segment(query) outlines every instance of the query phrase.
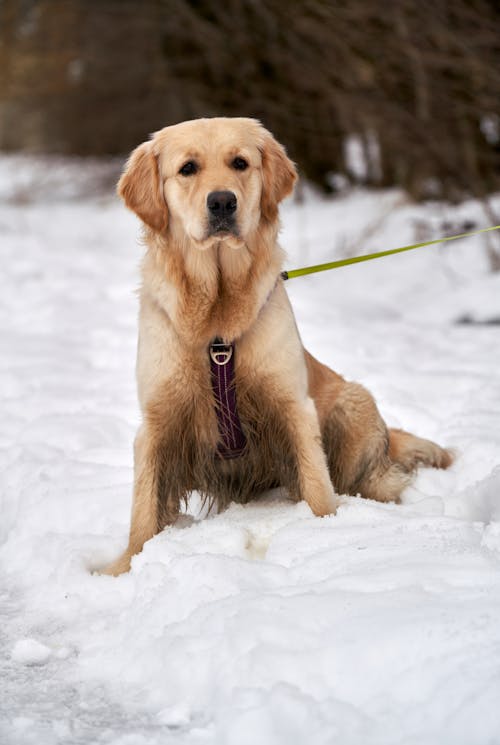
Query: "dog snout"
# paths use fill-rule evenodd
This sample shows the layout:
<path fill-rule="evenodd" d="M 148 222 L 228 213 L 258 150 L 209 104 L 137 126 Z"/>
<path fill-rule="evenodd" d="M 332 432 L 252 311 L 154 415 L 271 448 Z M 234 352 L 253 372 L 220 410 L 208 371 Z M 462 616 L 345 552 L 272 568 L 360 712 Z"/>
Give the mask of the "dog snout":
<path fill-rule="evenodd" d="M 212 191 L 207 198 L 207 209 L 214 218 L 224 219 L 233 216 L 237 208 L 237 196 L 231 191 Z"/>

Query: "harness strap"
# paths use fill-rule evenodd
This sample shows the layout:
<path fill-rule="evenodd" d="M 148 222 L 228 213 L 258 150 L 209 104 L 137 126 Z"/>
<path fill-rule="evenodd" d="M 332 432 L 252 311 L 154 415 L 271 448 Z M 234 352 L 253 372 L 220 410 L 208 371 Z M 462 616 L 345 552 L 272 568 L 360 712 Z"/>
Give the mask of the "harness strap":
<path fill-rule="evenodd" d="M 220 439 L 217 446 L 216 453 L 221 459 L 231 459 L 239 457 L 244 452 L 247 440 L 241 424 L 237 407 L 235 377 L 235 341 L 227 343 L 218 337 L 209 344 L 209 351 L 212 389 L 214 394 L 215 408 Z M 280 277 L 278 277 L 259 310 L 257 316 L 259 316 L 268 303 L 278 284 Z"/>
<path fill-rule="evenodd" d="M 235 347 L 234 343 L 227 344 L 217 337 L 209 346 L 209 350 L 211 373 L 211 380 L 215 403 L 215 408 L 220 439 L 217 448 L 217 455 L 223 459 L 230 459 L 238 457 L 243 453 L 246 445 L 246 437 L 243 431 L 237 408 L 235 381 Z"/>

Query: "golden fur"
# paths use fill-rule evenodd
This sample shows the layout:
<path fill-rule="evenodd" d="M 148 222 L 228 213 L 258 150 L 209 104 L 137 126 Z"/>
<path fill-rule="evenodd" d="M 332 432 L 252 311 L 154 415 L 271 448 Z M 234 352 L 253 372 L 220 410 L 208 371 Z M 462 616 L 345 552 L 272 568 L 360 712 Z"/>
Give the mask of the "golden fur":
<path fill-rule="evenodd" d="M 256 120 L 216 118 L 192 121 L 164 128 L 132 153 L 117 187 L 119 194 L 144 223 L 147 252 L 143 262 L 137 370 L 139 400 L 144 420 L 135 441 L 135 486 L 129 544 L 124 554 L 104 571 L 114 575 L 129 570 L 132 555 L 141 551 L 144 543 L 176 519 L 180 504 L 194 489 L 223 509 L 231 500 L 245 502 L 277 484 L 286 487 L 293 498 L 306 500 L 317 516 L 336 512 L 340 494 L 359 494 L 382 501 L 397 500 L 418 463 L 445 468 L 451 463 L 450 453 L 431 442 L 398 430 L 388 430 L 370 394 L 358 384 L 348 382 L 304 351 L 280 274 L 283 254 L 277 243 L 279 202 L 292 191 L 297 172 L 282 147 Z M 236 386 L 239 414 L 248 442 L 243 456 L 225 461 L 215 456 L 218 430 L 210 379 L 208 344 L 217 336 L 236 343 Z M 233 227 L 216 229 L 210 221 L 207 195 L 230 191 L 237 202 Z"/>

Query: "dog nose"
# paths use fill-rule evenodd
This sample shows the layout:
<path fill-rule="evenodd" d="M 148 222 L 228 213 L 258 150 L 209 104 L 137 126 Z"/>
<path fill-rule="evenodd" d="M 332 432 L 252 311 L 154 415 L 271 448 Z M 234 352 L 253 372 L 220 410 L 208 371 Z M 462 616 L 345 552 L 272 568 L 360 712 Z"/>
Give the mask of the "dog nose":
<path fill-rule="evenodd" d="M 207 207 L 210 213 L 215 217 L 226 217 L 231 215 L 236 211 L 237 205 L 237 199 L 235 194 L 230 191 L 216 191 L 209 193 L 207 199 Z"/>

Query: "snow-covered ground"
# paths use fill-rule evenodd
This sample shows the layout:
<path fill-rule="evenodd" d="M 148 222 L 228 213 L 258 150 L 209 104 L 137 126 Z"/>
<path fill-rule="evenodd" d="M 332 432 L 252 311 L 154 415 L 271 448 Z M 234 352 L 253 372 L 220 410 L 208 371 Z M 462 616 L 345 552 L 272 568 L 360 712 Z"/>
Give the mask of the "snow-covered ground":
<path fill-rule="evenodd" d="M 89 570 L 115 557 L 126 542 L 131 498 L 133 438 L 138 422 L 134 375 L 139 247 L 137 222 L 109 191 L 92 197 L 92 175 L 98 167 L 4 157 L 0 159 L 1 330 L 0 505 L 0 740 L 2 744 L 229 745 L 490 745 L 500 742 L 500 328 L 486 322 L 500 318 L 500 275 L 489 272 L 486 244 L 500 244 L 499 236 L 482 236 L 290 282 L 288 287 L 305 345 L 326 363 L 372 390 L 387 421 L 458 449 L 458 459 L 449 472 L 422 470 L 399 507 L 349 497 L 335 517 L 315 518 L 305 504 L 293 504 L 277 491 L 259 502 L 199 520 L 195 498 L 189 514 L 147 544 L 128 575 L 115 578 L 92 575 Z M 290 255 L 289 268 L 399 245 L 460 230 L 468 220 L 483 228 L 488 222 L 480 204 L 413 206 L 398 192 L 357 191 L 332 202 L 307 193 L 304 202 L 284 205 L 282 241 Z"/>

